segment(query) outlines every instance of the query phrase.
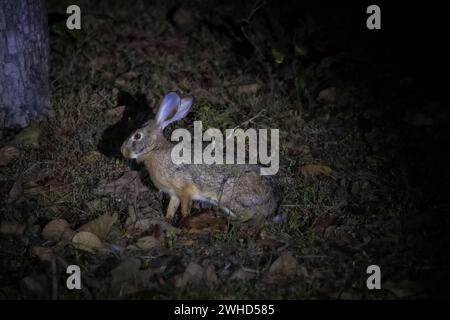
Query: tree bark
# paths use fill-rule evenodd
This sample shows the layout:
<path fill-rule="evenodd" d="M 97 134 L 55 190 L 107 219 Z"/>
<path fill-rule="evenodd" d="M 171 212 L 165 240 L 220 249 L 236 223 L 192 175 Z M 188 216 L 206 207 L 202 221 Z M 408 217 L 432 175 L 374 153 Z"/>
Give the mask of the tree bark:
<path fill-rule="evenodd" d="M 28 126 L 31 121 L 38 121 L 51 113 L 48 82 L 49 54 L 48 29 L 46 0 L 0 0 L 0 128 L 22 128 Z"/>

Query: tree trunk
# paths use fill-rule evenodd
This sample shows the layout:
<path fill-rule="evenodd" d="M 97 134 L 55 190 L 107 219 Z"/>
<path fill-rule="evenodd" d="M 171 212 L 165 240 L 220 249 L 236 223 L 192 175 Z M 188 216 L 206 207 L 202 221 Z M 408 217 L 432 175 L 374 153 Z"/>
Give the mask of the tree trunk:
<path fill-rule="evenodd" d="M 31 121 L 40 120 L 50 113 L 49 91 L 48 82 L 49 55 L 48 30 L 46 0 L 0 0 L 0 128 L 22 128 L 27 126 Z"/>

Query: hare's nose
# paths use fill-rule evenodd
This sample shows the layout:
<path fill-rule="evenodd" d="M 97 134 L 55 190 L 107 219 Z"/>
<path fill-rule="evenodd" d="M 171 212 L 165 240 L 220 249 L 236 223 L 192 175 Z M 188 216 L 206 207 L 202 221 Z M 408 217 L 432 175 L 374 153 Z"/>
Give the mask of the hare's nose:
<path fill-rule="evenodd" d="M 126 157 L 128 156 L 127 151 L 128 147 L 127 149 L 127 143 L 125 143 L 127 142 L 123 143 L 120 150 L 123 156 Z"/>

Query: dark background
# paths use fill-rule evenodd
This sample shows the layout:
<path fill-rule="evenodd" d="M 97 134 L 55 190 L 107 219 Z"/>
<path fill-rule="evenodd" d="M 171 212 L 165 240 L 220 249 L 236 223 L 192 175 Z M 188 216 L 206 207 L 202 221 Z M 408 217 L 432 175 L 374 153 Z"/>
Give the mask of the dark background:
<path fill-rule="evenodd" d="M 67 31 L 65 25 L 67 2 L 48 1 L 51 54 L 50 80 L 55 117 L 40 123 L 40 145 L 36 148 L 22 148 L 18 161 L 2 169 L 1 219 L 43 227 L 54 218 L 65 218 L 74 230 L 102 214 L 117 212 L 120 219 L 107 241 L 127 249 L 120 254 L 80 252 L 70 246 L 57 246 L 44 240 L 39 233 L 27 233 L 19 239 L 0 234 L 0 296 L 8 298 L 50 298 L 52 276 L 50 267 L 32 254 L 32 246 L 45 246 L 67 262 L 77 261 L 88 276 L 88 292 L 67 292 L 60 280 L 60 298 L 183 298 L 342 299 L 449 298 L 450 270 L 449 128 L 450 124 L 449 89 L 448 13 L 442 2 L 378 1 L 374 2 L 266 1 L 252 14 L 260 2 L 246 1 L 98 1 L 81 1 L 82 31 Z M 173 90 L 194 96 L 194 107 L 186 119 L 174 126 L 191 128 L 194 119 L 222 129 L 231 128 L 265 110 L 264 116 L 243 127 L 281 128 L 279 177 L 284 189 L 277 222 L 269 218 L 262 233 L 254 236 L 240 234 L 228 223 L 225 229 L 214 213 L 194 209 L 194 220 L 172 222 L 183 231 L 175 240 L 163 232 L 164 247 L 143 252 L 127 250 L 140 236 L 158 233 L 154 229 L 142 235 L 123 235 L 123 227 L 131 208 L 145 217 L 162 217 L 167 200 L 160 197 L 142 167 L 122 159 L 118 148 L 130 133 L 149 118 L 166 92 Z M 143 284 L 118 289 L 111 285 L 119 274 L 128 275 L 119 268 L 130 256 L 141 260 L 140 271 L 161 267 L 164 271 Z M 139 193 L 98 193 L 98 185 L 116 180 L 131 170 L 137 170 L 147 189 Z M 191 262 L 214 270 L 218 280 L 212 284 L 202 277 L 191 286 L 175 286 Z M 50 187 L 50 196 L 44 198 L 26 191 L 29 186 L 46 187 L 53 180 L 72 189 L 69 196 L 61 197 Z M 366 267 L 371 264 L 381 265 L 383 291 L 366 291 Z M 366 29 L 366 8 L 373 3 L 381 7 L 381 30 Z M 301 170 L 308 164 L 322 164 L 332 169 L 332 174 L 309 176 Z M 286 251 L 297 261 L 274 276 L 272 268 Z M 230 280 L 244 268 L 254 270 L 255 278 Z M 199 233 L 189 232 L 207 216 L 212 226 Z M 24 193 L 11 201 L 11 190 L 19 180 Z M 187 21 L 173 16 L 182 9 L 195 18 Z M 241 93 L 242 86 L 258 83 L 258 90 Z M 17 132 L 3 134 L 2 145 L 7 145 Z M 334 96 L 320 96 L 330 88 L 337 91 Z M 296 54 L 296 44 L 302 46 L 308 53 Z"/>

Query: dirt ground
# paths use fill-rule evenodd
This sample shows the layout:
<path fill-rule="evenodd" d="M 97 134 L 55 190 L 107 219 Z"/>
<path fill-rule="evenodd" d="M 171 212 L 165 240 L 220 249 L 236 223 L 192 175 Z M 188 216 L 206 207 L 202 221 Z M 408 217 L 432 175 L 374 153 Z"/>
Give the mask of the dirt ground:
<path fill-rule="evenodd" d="M 51 86 L 54 117 L 19 132 L 2 132 L 0 155 L 0 298 L 112 299 L 119 298 L 170 299 L 174 298 L 357 299 L 433 298 L 449 297 L 449 236 L 448 157 L 442 150 L 448 148 L 449 107 L 426 86 L 427 81 L 391 62 L 388 50 L 372 50 L 368 38 L 338 11 L 320 10 L 295 5 L 280 7 L 270 2 L 258 6 L 253 3 L 194 2 L 183 6 L 175 2 L 100 2 L 96 4 L 79 1 L 83 16 L 81 31 L 67 31 L 64 1 L 50 1 Z M 194 120 L 201 120 L 205 128 L 280 128 L 280 170 L 277 176 L 283 188 L 282 201 L 276 215 L 269 217 L 260 233 L 246 234 L 211 208 L 194 208 L 192 218 L 170 222 L 163 217 L 168 200 L 157 192 L 143 167 L 123 158 L 118 151 L 124 139 L 154 113 L 166 91 L 193 95 L 195 102 L 187 118 L 165 130 L 168 137 L 174 128 L 192 128 Z M 67 265 L 81 266 L 83 290 L 66 289 Z M 367 290 L 367 266 L 379 265 L 382 275 L 382 290 Z"/>

